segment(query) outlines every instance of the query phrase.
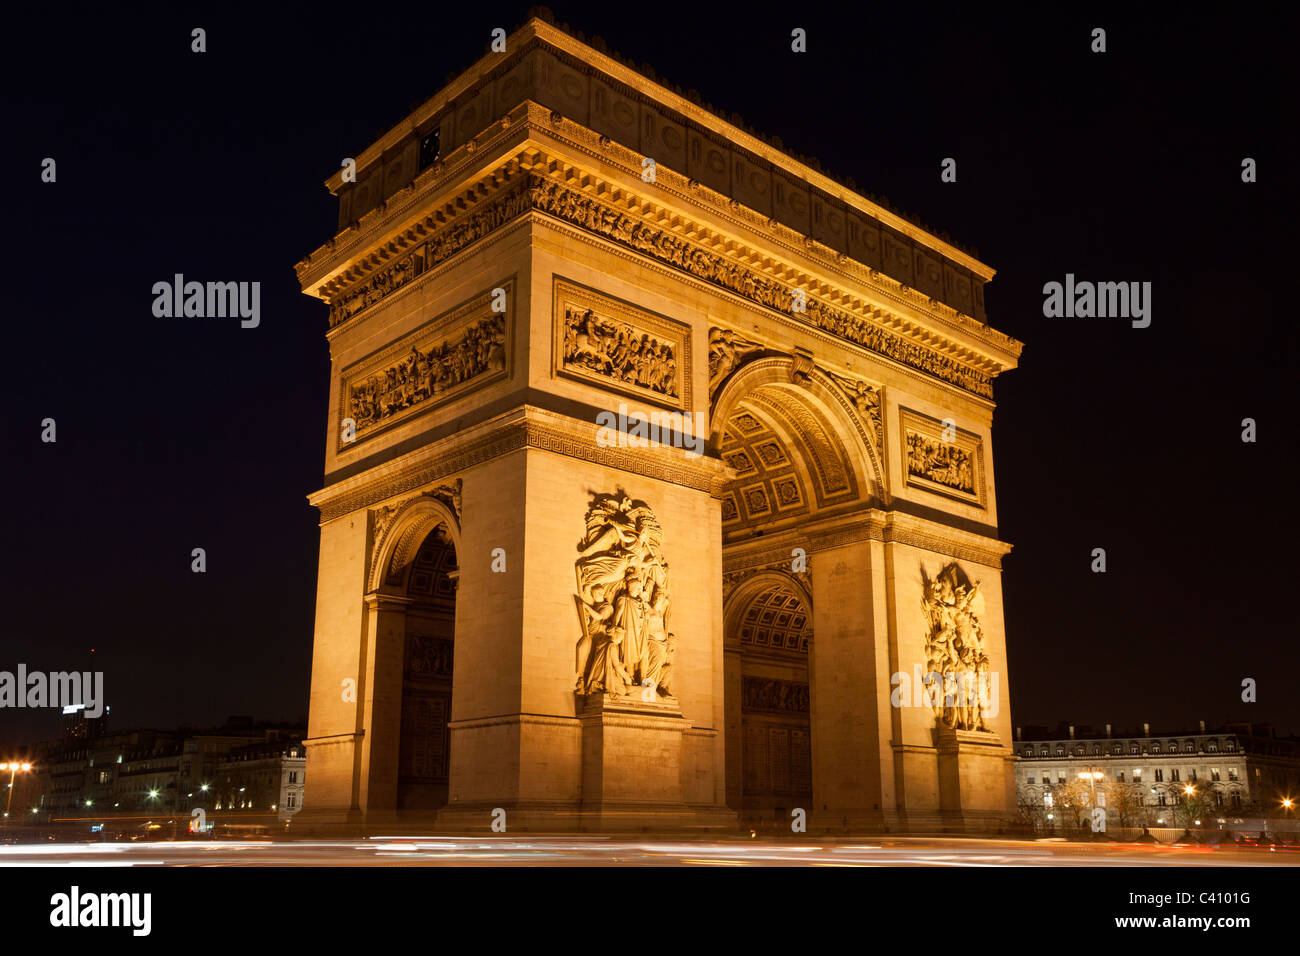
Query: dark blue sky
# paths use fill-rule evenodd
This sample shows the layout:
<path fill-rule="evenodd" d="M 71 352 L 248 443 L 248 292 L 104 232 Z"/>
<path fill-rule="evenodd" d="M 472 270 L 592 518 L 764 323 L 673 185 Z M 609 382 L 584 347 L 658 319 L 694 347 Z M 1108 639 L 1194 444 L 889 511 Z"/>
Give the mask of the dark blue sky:
<path fill-rule="evenodd" d="M 994 450 L 1002 537 L 1016 546 L 1003 575 L 1014 722 L 1177 725 L 1251 718 L 1300 732 L 1300 657 L 1289 576 L 1296 571 L 1296 321 L 1293 310 L 1296 109 L 1290 40 L 1296 24 L 1244 13 L 1203 18 L 1053 10 L 947 13 L 926 6 L 691 6 L 688 24 L 640 4 L 552 3 L 556 17 L 726 111 L 971 247 L 999 272 L 985 293 L 991 323 L 1026 343 L 1021 368 L 997 381 Z M 292 265 L 333 235 L 337 212 L 322 180 L 486 50 L 492 28 L 519 26 L 528 5 L 462 5 L 255 7 L 73 15 L 54 5 L 12 13 L 3 76 L 8 249 L 3 487 L 9 507 L 0 555 L 5 613 L 0 669 L 103 669 L 116 726 L 218 722 L 232 712 L 287 720 L 306 716 L 312 637 L 318 518 L 304 498 L 321 484 L 328 377 L 325 307 L 299 293 Z M 1070 272 L 1086 279 L 1153 282 L 1153 325 L 1141 331 L 1115 320 L 1043 318 L 1041 286 Z M 178 272 L 198 278 L 262 282 L 261 327 L 244 331 L 236 320 L 155 319 L 150 288 Z M 54 735 L 56 714 L 0 711 L 0 740 Z M 808 30 L 809 53 L 788 52 L 792 27 Z M 1259 703 L 1240 703 L 1241 678 L 1259 680 Z M 1108 29 L 1108 53 L 1088 52 L 1092 27 Z M 940 159 L 958 159 L 958 183 L 940 183 Z M 1258 419 L 1259 443 L 1241 443 L 1240 420 Z M 1242 157 L 1258 160 L 1259 183 L 1240 182 Z M 191 548 L 207 549 L 208 573 L 190 573 Z M 192 27 L 207 29 L 208 53 L 190 53 Z M 40 160 L 57 159 L 58 183 L 40 183 Z M 1092 548 L 1107 549 L 1109 572 L 1089 572 Z M 58 444 L 39 442 L 44 417 L 57 419 Z"/>

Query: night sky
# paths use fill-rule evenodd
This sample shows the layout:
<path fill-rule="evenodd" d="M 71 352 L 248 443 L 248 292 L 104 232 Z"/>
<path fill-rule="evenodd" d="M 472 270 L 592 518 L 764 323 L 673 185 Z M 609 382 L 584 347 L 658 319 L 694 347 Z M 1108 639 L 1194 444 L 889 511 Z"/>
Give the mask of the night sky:
<path fill-rule="evenodd" d="M 1233 720 L 1272 721 L 1283 734 L 1300 731 L 1297 574 L 1297 322 L 1293 308 L 1297 148 L 1293 24 L 1232 8 L 1207 17 L 1052 11 L 946 14 L 927 5 L 832 7 L 627 4 L 555 2 L 555 17 L 784 143 L 969 248 L 999 272 L 985 290 L 990 323 L 1026 343 L 1020 368 L 997 380 L 993 454 L 1002 538 L 1016 547 L 1003 569 L 1014 723 L 1177 727 Z M 319 519 L 304 497 L 322 484 L 329 365 L 325 306 L 299 293 L 292 265 L 334 235 L 337 210 L 322 181 L 488 49 L 491 29 L 519 27 L 529 5 L 459 4 L 303 6 L 302 20 L 275 5 L 73 15 L 57 4 L 10 12 L 3 88 L 9 277 L 5 297 L 3 629 L 0 670 L 104 670 L 113 727 L 219 724 L 228 714 L 306 721 Z M 1125 319 L 1044 319 L 1042 286 L 1069 273 L 1086 280 L 1153 282 L 1152 326 L 1134 330 Z M 237 319 L 155 319 L 151 287 L 179 272 L 197 280 L 261 281 L 261 327 L 241 330 Z M 55 736 L 57 711 L 0 711 L 0 744 Z M 790 53 L 790 30 L 807 29 L 809 53 Z M 1088 51 L 1095 26 L 1107 28 L 1108 53 Z M 189 52 L 193 27 L 207 30 L 208 53 Z M 1241 182 L 1242 157 L 1258 160 L 1258 183 Z M 942 158 L 957 159 L 958 183 L 940 182 Z M 190 572 L 192 548 L 207 549 L 207 574 Z M 1258 443 L 1241 442 L 1242 418 L 1258 420 Z M 1241 702 L 1242 678 L 1258 680 L 1258 703 Z M 1108 573 L 1089 571 L 1094 547 L 1107 549 Z M 57 183 L 40 182 L 42 158 L 57 160 Z M 40 442 L 45 417 L 57 420 L 57 444 Z"/>

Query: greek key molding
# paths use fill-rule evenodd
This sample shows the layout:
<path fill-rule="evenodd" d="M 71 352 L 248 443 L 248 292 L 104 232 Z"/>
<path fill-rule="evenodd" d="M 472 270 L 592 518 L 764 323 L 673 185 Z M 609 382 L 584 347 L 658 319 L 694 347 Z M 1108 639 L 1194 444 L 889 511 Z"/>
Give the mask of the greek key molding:
<path fill-rule="evenodd" d="M 701 458 L 694 464 L 677 450 L 602 448 L 595 443 L 595 424 L 581 431 L 557 416 L 550 420 L 530 417 L 492 426 L 490 433 L 454 448 L 441 441 L 411 454 L 419 463 L 388 470 L 384 474 L 369 477 L 344 491 L 325 488 L 308 497 L 310 502 L 321 510 L 321 523 L 370 507 L 375 504 L 462 472 L 476 465 L 525 448 L 543 450 L 719 496 L 726 480 L 724 467 L 716 459 Z M 529 407 L 531 415 L 543 414 Z M 663 457 L 671 452 L 673 459 Z"/>

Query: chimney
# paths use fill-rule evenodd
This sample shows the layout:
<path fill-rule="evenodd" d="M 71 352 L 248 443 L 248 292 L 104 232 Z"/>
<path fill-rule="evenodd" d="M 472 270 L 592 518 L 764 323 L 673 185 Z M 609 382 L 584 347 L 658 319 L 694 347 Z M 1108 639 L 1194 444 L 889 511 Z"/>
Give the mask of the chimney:
<path fill-rule="evenodd" d="M 1022 735 L 1022 729 L 1020 726 L 1016 726 L 1015 731 L 1015 740 L 1020 740 Z"/>
<path fill-rule="evenodd" d="M 1075 736 L 1075 729 L 1074 725 L 1069 725 L 1069 738 L 1074 740 Z"/>
<path fill-rule="evenodd" d="M 1143 722 L 1143 737 L 1150 737 L 1150 726 L 1148 722 Z"/>
<path fill-rule="evenodd" d="M 1205 734 L 1206 730 L 1206 725 L 1203 719 L 1199 721 L 1200 734 Z"/>
<path fill-rule="evenodd" d="M 1112 734 L 1112 725 L 1109 723 L 1105 723 L 1105 734 L 1107 739 L 1111 738 Z"/>

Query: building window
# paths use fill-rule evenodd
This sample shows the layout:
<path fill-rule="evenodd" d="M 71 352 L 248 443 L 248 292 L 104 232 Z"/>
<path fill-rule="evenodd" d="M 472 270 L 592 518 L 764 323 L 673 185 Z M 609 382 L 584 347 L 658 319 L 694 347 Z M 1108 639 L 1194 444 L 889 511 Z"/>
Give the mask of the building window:
<path fill-rule="evenodd" d="M 1209 752 L 1216 753 L 1218 752 L 1218 745 L 1217 740 L 1210 740 L 1207 745 L 1207 749 Z"/>
<path fill-rule="evenodd" d="M 1040 748 L 1040 756 L 1046 757 L 1049 753 L 1048 745 L 1044 744 Z"/>
<path fill-rule="evenodd" d="M 1161 746 L 1158 742 L 1151 744 L 1151 752 L 1156 754 L 1161 753 Z"/>
<path fill-rule="evenodd" d="M 296 793 L 290 792 L 287 797 L 287 807 L 292 809 L 296 807 Z"/>
<path fill-rule="evenodd" d="M 1094 744 L 1092 748 L 1092 755 L 1100 755 L 1101 751 L 1100 745 Z"/>
<path fill-rule="evenodd" d="M 1065 756 L 1065 749 L 1063 745 L 1058 744 L 1055 749 L 1058 756 Z"/>
<path fill-rule="evenodd" d="M 293 784 L 297 782 L 297 771 L 289 771 L 289 783 Z"/>
<path fill-rule="evenodd" d="M 1048 771 L 1044 771 L 1042 775 L 1042 785 L 1049 785 L 1051 781 Z"/>
<path fill-rule="evenodd" d="M 1180 779 L 1180 771 L 1176 768 L 1171 770 L 1171 782 L 1178 782 Z"/>
<path fill-rule="evenodd" d="M 1158 805 L 1162 807 L 1166 806 L 1166 797 L 1163 793 L 1158 796 Z"/>
<path fill-rule="evenodd" d="M 1139 748 L 1137 743 L 1130 743 L 1130 755 L 1137 755 L 1139 752 Z"/>
<path fill-rule="evenodd" d="M 1189 768 L 1189 780 L 1193 783 L 1197 782 L 1197 777 L 1196 773 L 1195 768 Z"/>
<path fill-rule="evenodd" d="M 1112 755 L 1120 755 L 1122 752 L 1122 744 L 1117 743 L 1112 746 Z"/>
<path fill-rule="evenodd" d="M 1238 781 L 1238 773 L 1237 768 L 1233 767 L 1228 769 L 1228 777 L 1229 781 Z"/>
<path fill-rule="evenodd" d="M 1184 747 L 1184 752 L 1189 753 L 1195 752 L 1195 744 L 1191 741 L 1186 741 Z"/>
<path fill-rule="evenodd" d="M 1154 769 L 1154 780 L 1157 782 L 1163 782 L 1163 769 Z"/>
<path fill-rule="evenodd" d="M 1066 772 L 1063 770 L 1058 770 L 1058 784 L 1064 784 L 1066 781 Z"/>
<path fill-rule="evenodd" d="M 1227 740 L 1225 743 L 1225 750 L 1228 752 L 1235 752 L 1235 741 L 1231 740 Z"/>
<path fill-rule="evenodd" d="M 1241 799 L 1240 794 L 1235 793 L 1231 795 L 1232 805 L 1235 808 L 1239 809 L 1241 806 Z"/>
<path fill-rule="evenodd" d="M 420 140 L 419 153 L 419 169 L 422 171 L 432 165 L 440 157 L 440 128 L 436 127 Z"/>
<path fill-rule="evenodd" d="M 1031 771 L 1027 776 L 1027 783 L 1032 786 L 1035 782 L 1035 776 Z"/>
<path fill-rule="evenodd" d="M 1215 782 L 1220 781 L 1220 770 L 1217 768 L 1211 768 L 1211 780 Z"/>
<path fill-rule="evenodd" d="M 1125 777 L 1123 771 L 1119 771 L 1117 775 L 1118 782 L 1123 783 L 1125 782 Z"/>

